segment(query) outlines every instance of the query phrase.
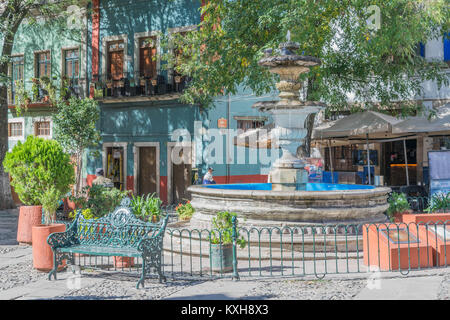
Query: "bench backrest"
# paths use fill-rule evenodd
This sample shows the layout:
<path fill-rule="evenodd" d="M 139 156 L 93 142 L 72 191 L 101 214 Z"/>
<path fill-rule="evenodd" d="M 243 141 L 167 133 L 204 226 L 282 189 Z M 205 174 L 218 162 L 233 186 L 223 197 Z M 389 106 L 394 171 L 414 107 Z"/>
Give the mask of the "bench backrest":
<path fill-rule="evenodd" d="M 167 223 L 168 216 L 157 223 L 153 223 L 145 222 L 136 218 L 129 207 L 125 206 L 119 206 L 112 212 L 98 219 L 85 219 L 81 212 L 78 213 L 71 228 L 76 234 L 77 242 L 84 245 L 116 247 L 126 247 L 137 248 L 140 240 L 146 236 L 150 237 L 154 236 L 158 236 L 162 239 Z"/>

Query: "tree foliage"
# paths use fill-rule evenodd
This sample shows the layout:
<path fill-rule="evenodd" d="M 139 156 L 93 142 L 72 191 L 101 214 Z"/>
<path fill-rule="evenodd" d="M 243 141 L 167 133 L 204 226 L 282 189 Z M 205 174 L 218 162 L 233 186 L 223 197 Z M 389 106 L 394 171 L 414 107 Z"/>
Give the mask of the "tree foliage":
<path fill-rule="evenodd" d="M 54 139 L 58 141 L 63 147 L 66 152 L 75 155 L 78 169 L 76 178 L 75 193 L 78 194 L 81 190 L 81 169 L 83 165 L 82 157 L 85 150 L 96 147 L 101 139 L 99 131 L 95 126 L 100 117 L 100 109 L 97 101 L 88 98 L 82 99 L 72 97 L 67 101 L 63 100 L 59 100 L 57 106 L 57 112 L 52 116 L 54 129 Z"/>
<path fill-rule="evenodd" d="M 191 86 L 183 95 L 183 100 L 190 103 L 199 102 L 210 106 L 214 97 L 226 91 L 235 94 L 240 86 L 253 90 L 256 95 L 266 94 L 275 88 L 276 76 L 257 64 L 266 48 L 278 48 L 279 44 L 286 41 L 285 36 L 290 29 L 292 41 L 300 43 L 299 54 L 315 56 L 321 58 L 322 64 L 303 76 L 303 80 L 308 80 L 304 94 L 308 100 L 320 100 L 327 103 L 331 108 L 347 108 L 350 99 L 368 108 L 380 109 L 399 101 L 408 101 L 421 94 L 423 81 L 432 80 L 441 85 L 448 85 L 448 79 L 442 71 L 444 64 L 440 61 L 427 61 L 417 53 L 418 44 L 440 36 L 450 29 L 448 1 L 444 0 L 427 1 L 423 0 L 375 0 L 369 2 L 365 0 L 241 0 L 237 1 L 219 0 L 210 0 L 201 9 L 203 19 L 197 31 L 181 36 L 176 36 L 171 39 L 170 47 L 182 48 L 183 54 L 176 57 L 170 50 L 167 57 L 169 64 L 177 62 L 179 71 L 193 78 Z M 379 28 L 373 29 L 374 24 L 367 23 L 375 12 L 368 9 L 371 4 L 380 8 L 381 18 Z"/>
<path fill-rule="evenodd" d="M 70 14 L 66 10 L 72 3 L 81 7 L 87 4 L 88 0 L 60 0 L 56 1 L 18 0 L 2 0 L 0 3 L 0 208 L 8 208 L 14 206 L 11 195 L 8 175 L 4 174 L 3 161 L 8 149 L 8 137 L 7 120 L 8 116 L 7 95 L 7 86 L 11 79 L 8 76 L 8 66 L 11 60 L 13 46 L 19 26 L 25 21 L 29 24 L 34 24 L 39 19 L 52 19 L 56 17 L 60 18 L 66 14 Z"/>

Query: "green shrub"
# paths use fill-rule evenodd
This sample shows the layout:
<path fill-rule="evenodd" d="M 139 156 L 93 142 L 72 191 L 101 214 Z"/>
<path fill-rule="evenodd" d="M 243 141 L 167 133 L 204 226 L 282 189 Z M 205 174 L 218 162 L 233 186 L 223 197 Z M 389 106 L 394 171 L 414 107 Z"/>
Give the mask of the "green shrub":
<path fill-rule="evenodd" d="M 440 192 L 432 195 L 429 205 L 425 210 L 425 211 L 429 213 L 438 212 L 442 212 L 450 209 L 450 193 L 446 193 Z"/>
<path fill-rule="evenodd" d="M 221 244 L 226 245 L 232 243 L 233 227 L 232 221 L 233 217 L 237 217 L 237 213 L 231 213 L 227 211 L 223 211 L 218 213 L 212 220 L 213 231 L 211 233 L 210 243 L 215 244 Z M 240 236 L 237 230 L 237 244 L 242 248 L 246 247 L 246 242 L 243 237 L 239 238 Z M 238 231 L 238 221 L 236 218 L 236 228 Z"/>
<path fill-rule="evenodd" d="M 394 214 L 398 213 L 402 213 L 411 209 L 406 197 L 406 195 L 402 193 L 394 193 L 396 192 L 392 193 L 390 199 L 388 200 L 389 206 L 388 211 L 387 209 L 387 214 L 390 220 L 393 221 L 394 219 Z"/>
<path fill-rule="evenodd" d="M 102 185 L 91 185 L 83 188 L 82 193 L 80 197 L 75 197 L 71 196 L 70 200 L 75 202 L 77 206 L 81 207 L 81 210 L 90 209 L 89 214 L 90 215 L 95 218 L 99 218 L 109 213 L 114 211 L 117 206 L 119 206 L 123 198 L 128 196 L 129 191 L 122 191 L 118 189 L 106 187 Z"/>
<path fill-rule="evenodd" d="M 32 136 L 29 136 L 24 143 L 18 142 L 11 152 L 8 152 L 3 163 L 5 171 L 9 173 L 12 179 L 11 184 L 18 195 L 20 200 L 26 205 L 42 205 L 42 197 L 55 197 L 56 193 L 62 196 L 70 191 L 70 187 L 74 182 L 74 169 L 69 155 L 65 153 L 59 143 L 55 141 Z M 54 191 L 48 191 L 53 187 Z"/>

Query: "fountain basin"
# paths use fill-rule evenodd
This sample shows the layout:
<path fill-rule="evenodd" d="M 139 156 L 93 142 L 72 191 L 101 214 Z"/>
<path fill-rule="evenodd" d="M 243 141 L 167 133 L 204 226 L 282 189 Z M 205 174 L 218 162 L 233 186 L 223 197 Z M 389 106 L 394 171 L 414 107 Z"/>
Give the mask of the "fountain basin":
<path fill-rule="evenodd" d="M 303 190 L 273 191 L 274 186 L 269 183 L 252 183 L 251 184 L 197 185 L 189 187 L 191 195 L 191 203 L 196 210 L 191 220 L 190 227 L 201 228 L 211 228 L 211 218 L 221 211 L 229 211 L 237 213 L 240 226 L 253 227 L 270 227 L 316 225 L 357 224 L 385 222 L 387 218 L 384 213 L 388 207 L 387 198 L 392 189 L 385 187 L 377 187 L 362 185 L 307 183 Z"/>

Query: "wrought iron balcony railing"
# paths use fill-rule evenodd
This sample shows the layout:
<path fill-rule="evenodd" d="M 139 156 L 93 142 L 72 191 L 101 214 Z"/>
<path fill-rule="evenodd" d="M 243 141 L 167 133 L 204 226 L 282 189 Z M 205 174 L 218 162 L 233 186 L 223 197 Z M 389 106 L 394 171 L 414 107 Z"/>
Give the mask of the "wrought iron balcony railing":
<path fill-rule="evenodd" d="M 190 80 L 187 76 L 176 76 L 172 77 L 172 81 L 168 82 L 166 76 L 159 74 L 153 77 L 150 77 L 136 73 L 130 73 L 123 77 L 114 77 L 110 74 L 102 75 L 95 77 L 91 80 L 91 86 L 95 86 L 95 96 L 97 99 L 110 98 L 136 97 L 141 96 L 149 97 L 153 96 L 177 93 L 181 93 L 188 87 Z"/>

